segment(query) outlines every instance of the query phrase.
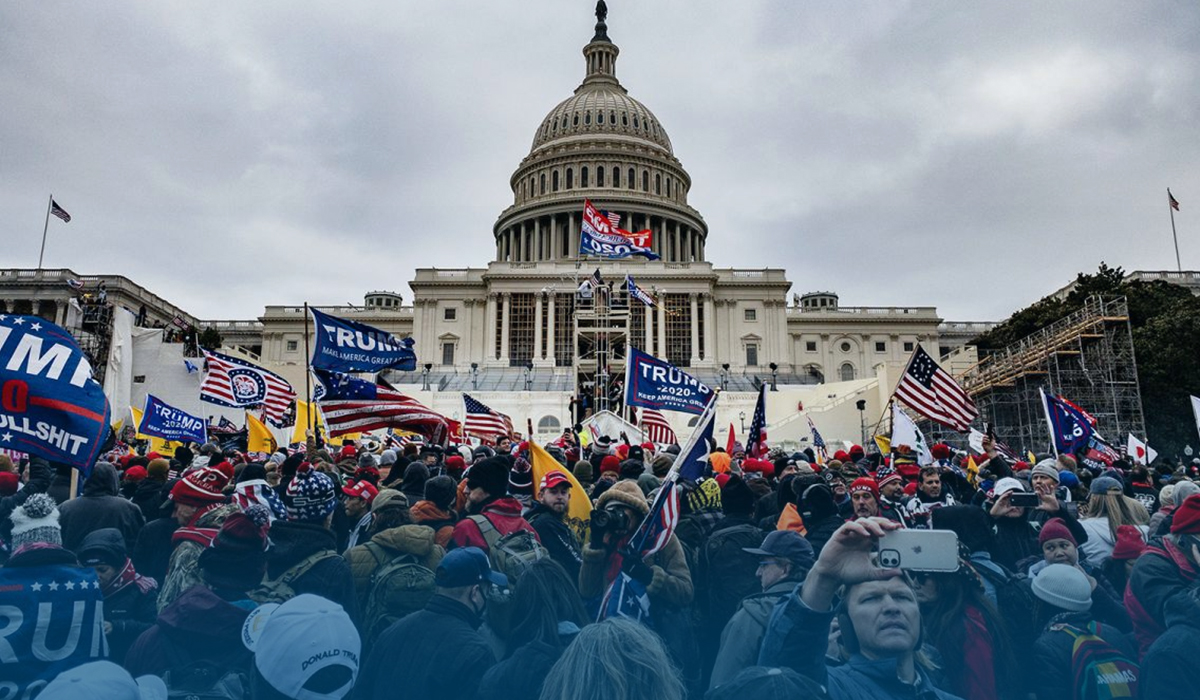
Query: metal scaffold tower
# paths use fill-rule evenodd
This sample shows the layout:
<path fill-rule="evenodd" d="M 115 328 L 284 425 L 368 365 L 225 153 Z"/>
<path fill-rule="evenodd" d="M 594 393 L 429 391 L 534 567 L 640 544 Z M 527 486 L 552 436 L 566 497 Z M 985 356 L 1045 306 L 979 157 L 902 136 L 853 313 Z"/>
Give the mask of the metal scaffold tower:
<path fill-rule="evenodd" d="M 81 312 L 78 317 L 78 325 L 67 329 L 73 335 L 92 366 L 94 380 L 103 384 L 107 367 L 112 335 L 112 305 L 90 296 L 85 296 L 80 303 Z"/>
<path fill-rule="evenodd" d="M 1094 296 L 1088 298 L 1081 309 L 1002 349 L 989 354 L 964 372 L 959 379 L 980 409 L 981 419 L 992 423 L 999 439 L 1020 450 L 1047 451 L 1050 438 L 1038 390 L 1061 395 L 1090 413 L 1096 419 L 1098 432 L 1113 443 L 1122 443 L 1126 432 L 1144 436 L 1144 421 L 1127 302 L 1124 296 Z"/>

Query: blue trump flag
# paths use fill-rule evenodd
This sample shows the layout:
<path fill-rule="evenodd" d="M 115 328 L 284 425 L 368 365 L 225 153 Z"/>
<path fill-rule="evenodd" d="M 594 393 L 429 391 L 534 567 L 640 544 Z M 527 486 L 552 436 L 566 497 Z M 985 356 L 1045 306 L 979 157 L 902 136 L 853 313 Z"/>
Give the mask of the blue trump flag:
<path fill-rule="evenodd" d="M 315 401 L 350 400 L 378 400 L 378 385 L 372 382 L 340 372 L 333 372 L 314 368 L 313 373 L 316 379 L 313 396 Z"/>
<path fill-rule="evenodd" d="M 42 457 L 80 469 L 85 475 L 89 473 L 110 430 L 110 408 L 101 386 L 93 379 L 90 362 L 69 333 L 60 327 L 37 317 L 0 314 L 0 447 Z"/>
<path fill-rule="evenodd" d="M 375 372 L 391 368 L 403 371 L 412 371 L 416 369 L 417 358 L 412 348 L 414 341 L 410 338 L 399 339 L 387 332 L 362 323 L 338 318 L 310 307 L 316 327 L 315 340 L 311 362 L 311 367 L 336 372 Z"/>
<path fill-rule="evenodd" d="M 1055 448 L 1058 453 L 1070 454 L 1088 447 L 1094 431 L 1090 417 L 1075 405 L 1059 396 L 1052 396 L 1039 389 Z"/>
<path fill-rule="evenodd" d="M 192 441 L 202 444 L 207 442 L 207 424 L 203 418 L 191 415 L 162 401 L 156 397 L 148 394 L 144 406 L 143 419 L 138 431 L 142 434 L 180 442 Z"/>
<path fill-rule="evenodd" d="M 710 388 L 673 365 L 635 348 L 629 346 L 625 380 L 627 405 L 658 410 L 671 410 L 694 414 L 702 414 L 715 394 Z"/>

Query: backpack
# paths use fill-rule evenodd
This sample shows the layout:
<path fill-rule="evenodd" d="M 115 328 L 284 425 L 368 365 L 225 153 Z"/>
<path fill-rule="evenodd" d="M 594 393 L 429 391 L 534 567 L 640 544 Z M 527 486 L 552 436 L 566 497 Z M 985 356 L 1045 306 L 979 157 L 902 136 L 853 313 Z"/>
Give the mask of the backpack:
<path fill-rule="evenodd" d="M 535 533 L 528 530 L 519 529 L 502 536 L 488 518 L 483 515 L 472 515 L 468 518 L 477 525 L 488 547 L 488 554 L 492 569 L 507 575 L 509 590 L 515 586 L 516 582 L 533 563 L 548 556 L 548 552 L 538 539 Z"/>
<path fill-rule="evenodd" d="M 1075 700 L 1108 700 L 1116 698 L 1138 698 L 1138 679 L 1140 672 L 1138 664 L 1103 638 L 1109 632 L 1093 620 L 1084 630 L 1067 624 L 1052 625 L 1050 629 L 1068 634 L 1073 640 L 1071 663 Z"/>
<path fill-rule="evenodd" d="M 766 535 L 754 524 L 743 523 L 716 530 L 708 538 L 701 551 L 701 567 L 706 618 L 709 627 L 719 632 L 737 610 L 742 600 L 747 596 L 762 592 L 761 583 L 755 574 L 760 557 L 743 551 L 744 548 L 758 548 Z"/>
<path fill-rule="evenodd" d="M 295 597 L 297 593 L 292 587 L 292 583 L 307 573 L 316 565 L 324 560 L 340 557 L 336 553 L 330 550 L 322 550 L 309 555 L 292 566 L 276 579 L 266 579 L 257 587 L 246 593 L 249 599 L 259 604 L 272 603 L 283 603 Z"/>
<path fill-rule="evenodd" d="M 422 609 L 434 593 L 435 585 L 435 573 L 419 563 L 415 555 L 405 553 L 387 561 L 384 548 L 372 541 L 364 544 L 378 565 L 371 575 L 363 620 L 368 626 L 364 635 L 364 642 L 370 644 L 393 623 L 409 614 Z"/>
<path fill-rule="evenodd" d="M 1030 649 L 1040 634 L 1041 630 L 1034 617 L 1034 612 L 1038 607 L 1032 591 L 1030 580 L 1025 574 L 1006 572 L 1000 574 L 986 566 L 972 566 L 976 572 L 995 587 L 997 611 L 1013 643 L 1015 649 Z"/>

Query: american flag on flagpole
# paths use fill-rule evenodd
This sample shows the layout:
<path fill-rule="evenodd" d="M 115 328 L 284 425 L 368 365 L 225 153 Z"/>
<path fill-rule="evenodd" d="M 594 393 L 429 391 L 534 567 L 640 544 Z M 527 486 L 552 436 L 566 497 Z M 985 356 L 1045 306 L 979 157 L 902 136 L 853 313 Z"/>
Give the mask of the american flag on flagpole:
<path fill-rule="evenodd" d="M 464 410 L 466 418 L 464 424 L 464 432 L 475 436 L 495 439 L 500 436 L 511 436 L 513 432 L 513 425 L 510 417 L 491 408 L 467 394 L 463 392 Z"/>
<path fill-rule="evenodd" d="M 71 222 L 71 215 L 66 211 L 52 199 L 51 200 L 50 214 L 51 214 L 59 218 L 65 222 Z"/>
<path fill-rule="evenodd" d="M 641 418 L 641 427 L 647 439 L 652 442 L 660 444 L 678 444 L 678 439 L 670 424 L 662 413 L 654 409 L 643 408 Z"/>
<path fill-rule="evenodd" d="M 1180 210 L 1180 205 L 1169 189 L 1167 190 L 1168 196 L 1169 204 L 1172 209 L 1178 211 Z"/>
<path fill-rule="evenodd" d="M 943 370 L 921 346 L 917 345 L 905 371 L 895 389 L 894 396 L 929 419 L 952 428 L 960 432 L 966 432 L 979 413 L 974 401 L 954 380 L 949 373 Z"/>
<path fill-rule="evenodd" d="M 629 555 L 647 558 L 667 545 L 678 523 L 680 511 L 679 490 L 674 477 L 668 477 L 662 486 L 650 510 L 629 540 L 628 549 Z M 641 620 L 649 613 L 649 601 L 641 584 L 627 575 L 621 572 L 609 587 L 600 606 L 599 619 L 616 616 L 630 617 Z"/>
<path fill-rule="evenodd" d="M 284 417 L 296 401 L 296 393 L 289 383 L 279 375 L 244 360 L 212 351 L 204 351 L 205 361 L 205 376 L 200 388 L 200 399 L 220 405 L 237 408 L 262 406 L 264 419 L 274 427 L 286 427 Z"/>
<path fill-rule="evenodd" d="M 823 464 L 828 460 L 827 447 L 825 442 L 810 416 L 805 416 L 809 425 L 812 436 L 812 443 L 817 456 L 819 464 Z"/>

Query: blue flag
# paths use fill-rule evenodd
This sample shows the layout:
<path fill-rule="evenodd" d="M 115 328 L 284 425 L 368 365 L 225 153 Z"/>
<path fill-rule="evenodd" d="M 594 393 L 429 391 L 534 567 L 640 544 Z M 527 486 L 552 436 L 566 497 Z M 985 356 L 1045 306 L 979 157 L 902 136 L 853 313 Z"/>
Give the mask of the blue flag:
<path fill-rule="evenodd" d="M 1061 454 L 1070 454 L 1088 447 L 1094 430 L 1090 419 L 1083 411 L 1061 397 L 1049 395 L 1040 390 L 1046 415 L 1056 450 Z"/>
<path fill-rule="evenodd" d="M 313 373 L 316 379 L 313 396 L 315 401 L 350 400 L 378 400 L 378 385 L 374 383 L 348 374 L 323 370 L 314 368 Z"/>
<path fill-rule="evenodd" d="M 189 414 L 162 401 L 156 397 L 148 394 L 145 401 L 142 422 L 138 430 L 141 434 L 179 442 L 193 441 L 202 444 L 207 442 L 207 425 L 205 419 Z"/>
<path fill-rule="evenodd" d="M 681 449 L 679 456 L 675 460 L 673 468 L 677 469 L 681 478 L 694 482 L 703 477 L 708 466 L 708 457 L 714 442 L 715 413 L 716 399 L 702 415 L 691 436 Z"/>
<path fill-rule="evenodd" d="M 631 276 L 627 275 L 625 279 L 626 287 L 628 293 L 631 297 L 640 301 L 647 306 L 651 307 L 655 307 L 655 301 L 651 295 L 637 285 Z"/>
<path fill-rule="evenodd" d="M 22 698 L 35 696 L 40 688 L 64 670 L 108 657 L 108 648 L 104 630 L 103 596 L 94 570 L 88 567 L 50 565 L 46 566 L 0 568 L 0 584 L 4 605 L 0 607 L 0 689 L 0 697 Z"/>
<path fill-rule="evenodd" d="M 391 334 L 363 323 L 338 318 L 309 307 L 316 325 L 315 340 L 311 362 L 311 367 L 337 372 L 375 372 L 391 368 L 406 371 L 415 371 L 417 359 L 412 347 L 415 342 L 410 338 L 398 339 Z"/>
<path fill-rule="evenodd" d="M 626 392 L 625 401 L 627 405 L 658 410 L 671 410 L 694 414 L 702 414 L 715 394 L 710 388 L 673 365 L 635 348 L 629 346 L 625 380 Z"/>
<path fill-rule="evenodd" d="M 0 314 L 0 447 L 42 457 L 78 468 L 85 474 L 89 473 L 110 430 L 110 407 L 100 384 L 93 379 L 90 362 L 69 333 L 60 327 L 37 317 Z"/>

